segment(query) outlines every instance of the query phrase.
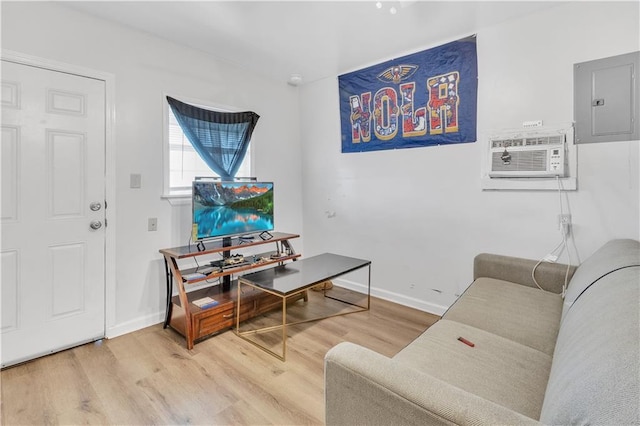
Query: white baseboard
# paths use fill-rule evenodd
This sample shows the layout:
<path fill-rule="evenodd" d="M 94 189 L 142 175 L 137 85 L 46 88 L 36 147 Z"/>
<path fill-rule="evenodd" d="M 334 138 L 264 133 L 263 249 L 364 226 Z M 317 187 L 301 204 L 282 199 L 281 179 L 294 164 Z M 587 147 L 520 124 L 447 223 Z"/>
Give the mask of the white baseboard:
<path fill-rule="evenodd" d="M 160 323 L 164 323 L 164 311 L 134 319 L 124 323 L 116 325 L 107 329 L 105 335 L 106 338 L 113 338 L 139 330 Z"/>
<path fill-rule="evenodd" d="M 445 313 L 448 307 L 434 304 L 386 290 L 372 287 L 371 290 L 371 296 L 396 303 L 416 309 L 433 314 L 441 316 Z M 356 292 L 363 293 L 367 293 L 367 285 L 339 278 L 332 281 L 338 286 L 343 287 Z"/>

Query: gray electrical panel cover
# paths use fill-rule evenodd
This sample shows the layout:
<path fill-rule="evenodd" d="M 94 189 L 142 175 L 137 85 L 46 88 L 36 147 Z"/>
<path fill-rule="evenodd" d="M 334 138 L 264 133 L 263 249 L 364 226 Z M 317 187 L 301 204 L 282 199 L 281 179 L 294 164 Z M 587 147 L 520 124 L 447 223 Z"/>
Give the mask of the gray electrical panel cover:
<path fill-rule="evenodd" d="M 640 139 L 639 123 L 640 106 L 637 82 L 636 80 L 640 62 L 640 51 L 627 54 L 580 63 L 574 65 L 574 117 L 576 129 L 576 143 L 586 143 L 636 140 Z"/>

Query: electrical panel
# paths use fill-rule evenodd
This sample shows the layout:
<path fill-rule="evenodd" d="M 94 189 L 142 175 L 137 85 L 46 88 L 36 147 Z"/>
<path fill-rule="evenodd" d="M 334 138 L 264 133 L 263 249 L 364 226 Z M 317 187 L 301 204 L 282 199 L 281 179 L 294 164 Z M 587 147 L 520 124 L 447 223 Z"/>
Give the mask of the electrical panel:
<path fill-rule="evenodd" d="M 636 140 L 640 139 L 639 123 L 640 119 L 640 103 L 638 94 L 637 77 L 640 60 L 640 51 L 622 55 L 580 63 L 574 65 L 574 116 L 576 132 L 576 143 L 586 143 Z"/>

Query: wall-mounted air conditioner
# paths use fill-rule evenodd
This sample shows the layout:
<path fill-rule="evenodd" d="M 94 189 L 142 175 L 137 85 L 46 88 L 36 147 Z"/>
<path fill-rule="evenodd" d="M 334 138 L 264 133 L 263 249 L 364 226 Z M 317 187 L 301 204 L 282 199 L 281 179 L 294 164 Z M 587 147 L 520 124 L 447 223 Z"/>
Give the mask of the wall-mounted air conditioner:
<path fill-rule="evenodd" d="M 488 176 L 492 178 L 553 177 L 564 177 L 567 169 L 565 135 L 556 133 L 548 135 L 541 134 L 521 135 L 512 138 L 502 137 L 490 139 L 489 166 Z"/>

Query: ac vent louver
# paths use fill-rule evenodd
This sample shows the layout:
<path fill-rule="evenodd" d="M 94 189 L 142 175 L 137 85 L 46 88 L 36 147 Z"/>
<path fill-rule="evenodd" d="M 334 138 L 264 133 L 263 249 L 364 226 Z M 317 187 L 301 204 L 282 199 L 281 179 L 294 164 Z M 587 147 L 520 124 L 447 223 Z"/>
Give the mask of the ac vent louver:
<path fill-rule="evenodd" d="M 497 138 L 490 140 L 490 177 L 553 177 L 557 176 L 564 177 L 565 173 L 565 135 L 538 135 L 523 136 L 515 138 Z"/>

